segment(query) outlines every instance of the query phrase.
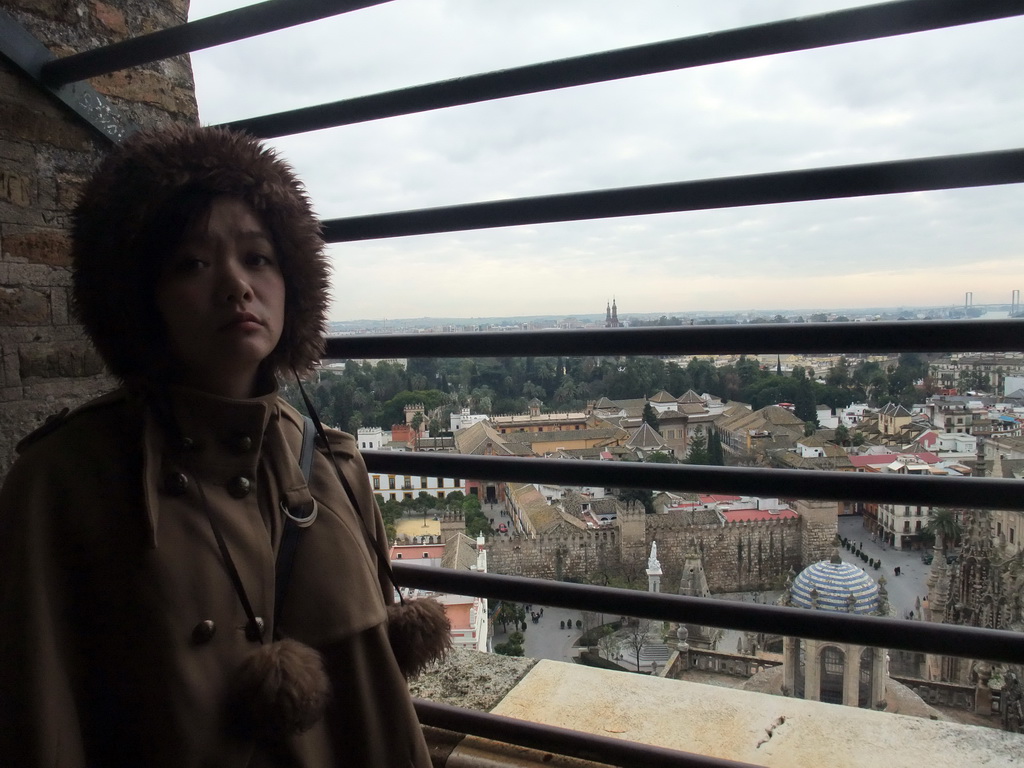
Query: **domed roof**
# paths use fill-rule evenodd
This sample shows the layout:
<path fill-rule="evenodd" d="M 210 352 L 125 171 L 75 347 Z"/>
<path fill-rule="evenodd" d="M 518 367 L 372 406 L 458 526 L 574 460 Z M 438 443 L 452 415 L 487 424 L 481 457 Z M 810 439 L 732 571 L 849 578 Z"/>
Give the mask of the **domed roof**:
<path fill-rule="evenodd" d="M 834 557 L 833 561 L 823 561 L 810 565 L 798 574 L 790 589 L 792 606 L 861 614 L 877 613 L 880 602 L 878 584 L 862 569 L 844 562 L 834 562 L 839 559 Z"/>

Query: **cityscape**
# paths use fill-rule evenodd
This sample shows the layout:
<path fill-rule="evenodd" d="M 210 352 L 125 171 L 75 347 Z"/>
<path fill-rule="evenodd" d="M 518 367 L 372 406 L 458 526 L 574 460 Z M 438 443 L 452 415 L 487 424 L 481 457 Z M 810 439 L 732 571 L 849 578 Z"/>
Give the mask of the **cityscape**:
<path fill-rule="evenodd" d="M 1024 474 L 1024 353 L 995 354 L 767 355 L 523 359 L 326 361 L 311 395 L 333 424 L 356 433 L 361 450 L 766 467 L 789 470 L 1020 479 Z M 707 493 L 683 493 L 372 473 L 369 478 L 393 539 L 392 561 L 732 600 L 876 615 L 914 622 L 935 622 L 1024 631 L 1024 512 L 856 502 L 827 502 Z M 442 594 L 456 647 L 499 656 L 533 658 L 801 699 L 1021 734 L 1020 669 L 976 660 L 831 644 L 689 624 L 668 624 Z M 624 314 L 612 299 L 603 314 L 572 318 L 497 318 L 481 323 L 455 319 L 386 324 L 387 332 L 457 332 L 548 327 L 617 327 L 698 322 L 829 322 L 1011 316 L 1015 305 L 804 313 L 723 313 L 719 318 Z M 383 332 L 367 324 L 350 332 Z M 820 657 L 820 669 L 804 661 Z"/>

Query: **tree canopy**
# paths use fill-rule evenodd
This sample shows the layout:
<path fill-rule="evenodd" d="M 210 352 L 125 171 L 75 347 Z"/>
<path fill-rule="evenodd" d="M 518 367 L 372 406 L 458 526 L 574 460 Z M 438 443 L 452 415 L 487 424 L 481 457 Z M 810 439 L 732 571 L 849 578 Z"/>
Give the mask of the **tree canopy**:
<path fill-rule="evenodd" d="M 916 354 L 901 354 L 895 364 L 855 358 L 841 358 L 817 380 L 814 371 L 798 366 L 790 373 L 784 372 L 778 359 L 763 367 L 755 358 L 741 357 L 732 365 L 716 365 L 712 359 L 693 357 L 685 364 L 639 356 L 482 358 L 466 359 L 412 358 L 406 367 L 392 362 L 343 361 L 343 368 L 320 371 L 318 381 L 306 388 L 324 422 L 354 434 L 361 427 L 379 427 L 386 430 L 405 421 L 405 406 L 422 404 L 423 419 L 434 436 L 447 427 L 449 416 L 464 407 L 483 414 L 524 413 L 530 400 L 538 397 L 546 410 L 578 411 L 602 397 L 631 400 L 662 389 L 678 395 L 690 390 L 751 404 L 754 409 L 781 402 L 793 403 L 797 415 L 806 421 L 815 420 L 817 403 L 840 409 L 860 400 L 876 406 L 892 401 L 908 406 L 924 394 L 920 389 L 927 384 L 928 363 Z M 282 382 L 281 394 L 301 410 L 303 406 L 294 383 Z M 960 387 L 981 388 L 981 377 L 966 371 Z M 645 408 L 645 421 L 658 429 L 656 409 Z"/>

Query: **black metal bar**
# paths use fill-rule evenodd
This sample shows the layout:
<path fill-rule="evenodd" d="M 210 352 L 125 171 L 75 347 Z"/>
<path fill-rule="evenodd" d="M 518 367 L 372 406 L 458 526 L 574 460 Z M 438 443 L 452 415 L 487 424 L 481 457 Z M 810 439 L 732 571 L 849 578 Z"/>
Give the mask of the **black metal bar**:
<path fill-rule="evenodd" d="M 899 1 L 808 16 L 497 71 L 231 122 L 226 125 L 268 138 L 478 102 L 736 60 L 887 37 L 1002 18 L 1024 13 L 1022 0 L 903 0 Z"/>
<path fill-rule="evenodd" d="M 325 240 L 333 243 L 512 226 L 748 206 L 1017 183 L 1024 182 L 1024 148 L 999 151 L 811 169 L 529 197 L 333 219 L 323 222 Z"/>
<path fill-rule="evenodd" d="M 753 324 L 613 329 L 358 335 L 329 337 L 324 359 L 362 359 L 427 357 L 599 356 L 604 355 L 673 355 L 819 353 L 823 354 L 925 352 L 1007 352 L 1024 350 L 1024 320 L 954 321 Z"/>
<path fill-rule="evenodd" d="M 718 627 L 744 631 L 766 631 L 787 636 L 853 643 L 889 649 L 900 649 L 1017 664 L 1024 663 L 1024 633 L 824 611 L 746 603 L 716 599 L 647 592 L 441 568 L 428 568 L 393 562 L 396 579 L 401 586 L 444 592 L 619 615 Z"/>
<path fill-rule="evenodd" d="M 554 753 L 625 768 L 758 768 L 752 764 L 690 753 L 608 737 L 476 711 L 421 699 L 414 699 L 414 705 L 421 724 Z"/>
<path fill-rule="evenodd" d="M 104 97 L 86 83 L 58 88 L 49 88 L 40 81 L 40 72 L 47 62 L 55 59 L 51 51 L 47 48 L 6 11 L 0 8 L 0 55 L 7 60 L 41 88 L 75 114 L 101 137 L 111 142 L 118 142 L 138 128 Z"/>
<path fill-rule="evenodd" d="M 930 476 L 832 471 L 805 471 L 743 467 L 672 465 L 652 463 L 549 459 L 367 450 L 362 453 L 371 472 L 526 482 L 545 482 L 563 485 L 653 489 L 664 491 L 720 492 L 774 498 L 848 501 L 854 500 L 964 508 L 1024 510 L 1024 495 L 1020 481 L 1006 479 Z"/>
<path fill-rule="evenodd" d="M 195 21 L 52 61 L 42 66 L 42 80 L 49 85 L 55 86 L 138 65 L 251 37 L 383 3 L 391 0 L 268 0 L 260 3 Z"/>

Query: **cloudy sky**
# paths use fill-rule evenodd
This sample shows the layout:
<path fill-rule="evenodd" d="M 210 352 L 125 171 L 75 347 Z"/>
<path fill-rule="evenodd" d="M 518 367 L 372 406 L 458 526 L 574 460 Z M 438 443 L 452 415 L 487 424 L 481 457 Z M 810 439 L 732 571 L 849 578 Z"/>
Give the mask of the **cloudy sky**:
<path fill-rule="evenodd" d="M 337 128 L 272 140 L 305 180 L 322 218 L 556 193 L 1021 147 L 1024 122 L 1024 19 L 1013 19 L 562 90 Z M 614 296 L 621 313 L 959 305 L 970 290 L 975 305 L 1009 302 L 1011 290 L 1024 287 L 1024 185 L 540 225 L 333 245 L 330 250 L 335 270 L 332 319 L 594 314 Z M 397 0 L 391 3 L 192 54 L 201 121 L 211 124 L 482 72 L 859 5 L 829 0 L 556 0 Z M 191 0 L 193 20 L 246 5 L 245 0 Z"/>

